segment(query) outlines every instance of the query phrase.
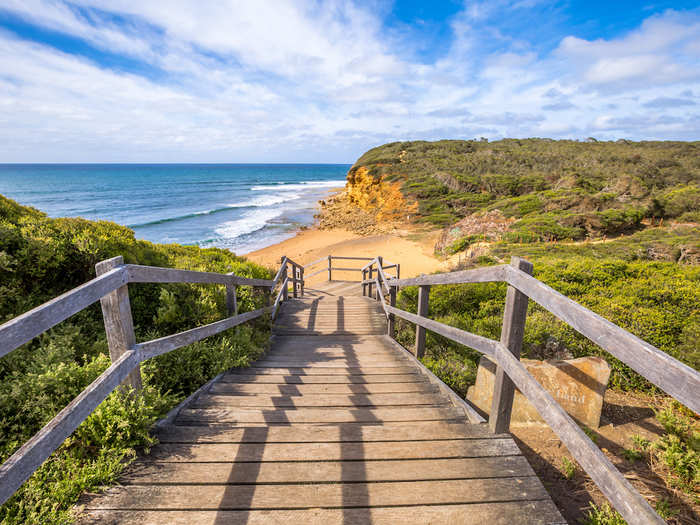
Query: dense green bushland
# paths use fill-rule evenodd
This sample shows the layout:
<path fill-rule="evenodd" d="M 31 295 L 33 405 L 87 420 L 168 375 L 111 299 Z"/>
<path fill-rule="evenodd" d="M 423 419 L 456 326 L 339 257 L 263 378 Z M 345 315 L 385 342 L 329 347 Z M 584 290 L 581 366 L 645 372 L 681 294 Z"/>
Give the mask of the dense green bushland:
<path fill-rule="evenodd" d="M 377 181 L 400 181 L 403 194 L 419 203 L 415 220 L 446 227 L 436 248 L 450 254 L 466 251 L 466 266 L 506 263 L 511 255 L 525 256 L 535 264 L 535 275 L 555 289 L 692 366 L 700 370 L 700 226 L 700 142 L 583 142 L 542 139 L 506 139 L 494 142 L 447 140 L 391 143 L 372 149 L 360 157 L 347 175 L 350 186 L 362 167 Z M 499 338 L 505 286 L 497 284 L 433 287 L 430 304 L 432 316 L 440 321 L 493 338 Z M 531 303 L 525 339 L 525 355 L 536 357 L 600 355 L 604 352 L 536 305 Z M 473 380 L 479 358 L 478 354 L 430 333 L 426 363 L 462 394 Z M 612 384 L 622 389 L 649 388 L 647 383 L 609 355 L 604 355 L 613 365 Z M 415 308 L 416 290 L 402 290 L 398 302 L 411 311 Z M 412 329 L 405 324 L 401 336 L 406 344 L 412 344 Z"/>
<path fill-rule="evenodd" d="M 505 139 L 496 142 L 447 140 L 432 142 L 397 142 L 373 148 L 360 157 L 350 171 L 349 182 L 359 167 L 366 167 L 377 180 L 401 181 L 403 193 L 419 202 L 417 220 L 441 226 L 449 225 L 475 212 L 499 209 L 505 216 L 517 219 L 508 236 L 509 240 L 523 242 L 569 239 L 574 240 L 635 230 L 643 219 L 693 221 L 700 220 L 700 142 L 631 142 L 627 141 L 586 143 L 540 139 Z"/>
<path fill-rule="evenodd" d="M 528 253 L 522 245 L 520 253 L 533 262 L 535 277 L 567 296 L 693 367 L 700 370 L 700 265 L 680 265 L 673 262 L 633 260 L 629 261 L 610 257 L 600 258 L 575 254 L 556 253 L 552 255 Z M 430 303 L 430 316 L 439 321 L 494 339 L 499 339 L 505 295 L 505 284 L 487 283 L 432 287 Z M 549 357 L 565 350 L 575 357 L 602 354 L 612 366 L 611 386 L 623 389 L 647 389 L 650 385 L 630 369 L 532 301 L 528 312 L 523 352 L 525 357 L 538 358 Z M 429 332 L 427 363 L 454 388 L 464 394 L 468 385 L 472 383 L 480 354 Z M 407 288 L 399 293 L 398 306 L 411 312 L 416 310 L 417 294 L 416 288 Z M 412 344 L 413 326 L 401 325 L 402 343 Z M 495 263 L 495 259 L 483 257 L 480 262 Z"/>
<path fill-rule="evenodd" d="M 81 492 L 114 480 L 139 447 L 149 447 L 154 442 L 148 431 L 155 420 L 178 402 L 222 370 L 235 366 L 243 366 L 262 352 L 268 337 L 266 323 L 262 321 L 253 325 L 246 325 L 144 363 L 141 367 L 145 386 L 142 394 L 113 393 L 0 510 L 1 523 L 60 523 L 70 521 L 68 510 Z M 245 277 L 270 278 L 268 271 L 226 251 L 174 245 L 158 245 L 135 239 L 132 231 L 118 224 L 77 219 L 50 219 L 40 212 L 0 196 L 0 322 L 6 321 L 94 277 L 94 263 L 121 254 L 126 262 L 198 270 L 232 272 Z M 110 365 L 99 303 L 77 314 L 40 337 L 0 359 L 0 461 L 3 461 Z M 160 285 L 136 284 L 129 287 L 137 340 L 151 339 L 221 319 L 225 313 L 224 287 L 177 284 Z M 238 288 L 239 310 L 245 311 L 260 307 L 265 299 L 248 288 Z"/>

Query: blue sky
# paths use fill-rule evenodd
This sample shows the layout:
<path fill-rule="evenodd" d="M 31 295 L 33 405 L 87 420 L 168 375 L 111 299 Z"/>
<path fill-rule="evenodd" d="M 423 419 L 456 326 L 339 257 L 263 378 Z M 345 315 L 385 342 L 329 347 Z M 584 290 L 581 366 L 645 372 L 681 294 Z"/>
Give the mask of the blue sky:
<path fill-rule="evenodd" d="M 544 136 L 564 138 L 700 140 L 700 8 L 697 1 L 590 1 L 548 2 L 539 0 L 351 1 L 280 0 L 268 1 L 0 0 L 0 162 L 352 162 L 369 147 L 390 141 Z"/>

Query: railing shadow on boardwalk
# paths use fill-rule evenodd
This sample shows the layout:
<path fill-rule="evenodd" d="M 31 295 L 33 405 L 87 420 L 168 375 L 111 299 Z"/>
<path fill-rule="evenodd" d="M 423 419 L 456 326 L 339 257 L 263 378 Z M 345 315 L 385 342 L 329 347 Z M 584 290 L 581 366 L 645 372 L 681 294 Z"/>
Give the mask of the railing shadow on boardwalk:
<path fill-rule="evenodd" d="M 279 384 L 280 395 L 270 398 L 275 409 L 262 411 L 266 426 L 244 428 L 237 455 L 233 462 L 214 522 L 215 525 L 228 525 L 231 521 L 226 511 L 237 510 L 236 523 L 247 523 L 251 511 L 255 510 L 253 505 L 258 478 L 263 462 L 271 427 L 293 426 L 294 422 L 290 421 L 286 414 L 304 406 L 293 406 L 294 397 L 302 397 L 296 377 L 306 375 L 303 371 L 298 370 L 293 373 L 284 374 L 284 384 Z M 349 396 L 350 401 L 361 408 L 350 410 L 356 418 L 356 422 L 329 421 L 325 426 L 337 427 L 339 452 L 337 462 L 340 468 L 339 480 L 303 480 L 300 482 L 339 485 L 341 492 L 344 524 L 372 523 L 370 497 L 368 490 L 363 441 L 363 427 L 367 425 L 379 425 L 383 422 L 372 414 L 368 389 L 361 383 L 352 383 L 353 394 Z M 358 339 L 349 335 L 349 342 L 330 346 L 343 350 L 343 362 L 349 367 L 362 366 L 354 346 Z M 333 357 L 315 349 L 311 353 L 306 346 L 303 361 L 314 362 L 326 362 Z M 242 445 L 257 443 L 254 456 Z M 230 504 L 231 500 L 236 502 L 234 508 Z"/>
<path fill-rule="evenodd" d="M 328 267 L 312 273 L 307 272 L 306 277 L 327 271 L 330 288 L 320 298 L 343 295 L 347 290 L 341 281 L 332 281 L 332 270 L 362 272 L 362 295 L 375 295 L 388 321 L 388 340 L 393 341 L 395 319 L 400 318 L 416 325 L 416 358 L 423 357 L 427 330 L 495 359 L 497 366 L 489 429 L 496 434 L 508 431 L 514 391 L 517 386 L 605 495 L 630 524 L 664 523 L 653 509 L 519 360 L 529 300 L 533 301 L 690 409 L 700 412 L 700 373 L 551 288 L 532 276 L 532 264 L 516 256 L 507 264 L 410 278 L 399 278 L 399 266 L 387 264 L 379 255 L 362 268 L 332 268 L 332 260 L 368 260 L 363 257 L 329 256 L 303 266 L 284 256 L 274 279 L 252 279 L 234 275 L 127 264 L 119 257 L 100 262 L 96 267 L 97 277 L 0 326 L 0 358 L 97 301 L 101 303 L 112 364 L 44 427 L 0 466 L 0 503 L 5 502 L 119 384 L 141 390 L 140 363 L 253 320 L 269 313 L 274 320 L 281 304 L 289 299 L 289 284 L 294 297 L 304 296 L 305 269 L 315 264 L 327 262 Z M 127 287 L 131 283 L 194 283 L 226 286 L 228 316 L 219 321 L 150 341 L 136 343 Z M 432 320 L 427 316 L 430 286 L 504 281 L 508 285 L 501 340 L 496 341 Z M 275 303 L 250 312 L 237 313 L 236 290 L 237 286 L 248 286 L 271 293 L 280 286 Z M 419 286 L 419 308 L 416 314 L 395 307 L 397 290 L 409 286 Z M 416 359 L 412 361 L 474 422 L 484 422 L 473 409 L 455 396 Z M 263 419 L 270 426 L 290 423 L 284 419 L 290 410 L 265 411 Z M 374 413 L 372 408 L 362 412 L 355 408 L 357 423 Z M 283 378 L 285 384 L 297 384 L 293 376 L 304 372 L 300 369 Z M 383 270 L 396 266 L 396 277 L 388 276 Z M 348 322 L 343 317 L 342 326 L 347 329 Z M 365 381 L 352 379 L 353 385 Z M 337 306 L 344 310 L 343 299 Z"/>

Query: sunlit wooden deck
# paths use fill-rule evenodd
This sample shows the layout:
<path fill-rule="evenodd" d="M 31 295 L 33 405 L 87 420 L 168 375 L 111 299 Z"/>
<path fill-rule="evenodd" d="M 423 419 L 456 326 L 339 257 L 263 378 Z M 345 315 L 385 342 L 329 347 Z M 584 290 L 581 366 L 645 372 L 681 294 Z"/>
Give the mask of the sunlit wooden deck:
<path fill-rule="evenodd" d="M 201 524 L 460 523 L 517 524 L 565 522 L 509 434 L 491 434 L 486 424 L 468 424 L 463 410 L 413 358 L 386 336 L 386 320 L 377 302 L 361 296 L 358 284 L 332 282 L 306 291 L 305 298 L 285 302 L 275 323 L 271 351 L 249 368 L 232 370 L 219 378 L 159 431 L 160 444 L 130 467 L 115 488 L 86 500 L 84 521 L 103 523 Z"/>

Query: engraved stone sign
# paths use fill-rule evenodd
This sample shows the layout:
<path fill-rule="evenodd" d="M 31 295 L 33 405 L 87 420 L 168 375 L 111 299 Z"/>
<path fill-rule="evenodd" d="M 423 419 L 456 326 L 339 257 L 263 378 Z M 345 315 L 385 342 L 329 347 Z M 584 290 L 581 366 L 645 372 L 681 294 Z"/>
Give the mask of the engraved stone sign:
<path fill-rule="evenodd" d="M 562 361 L 543 361 L 523 359 L 522 362 L 528 371 L 574 419 L 592 428 L 599 428 L 603 399 L 610 374 L 610 368 L 606 361 L 598 357 L 585 357 Z M 484 356 L 480 361 L 475 385 L 468 388 L 467 400 L 487 414 L 491 409 L 496 364 Z M 544 423 L 536 410 L 516 388 L 511 419 L 511 424 Z"/>

